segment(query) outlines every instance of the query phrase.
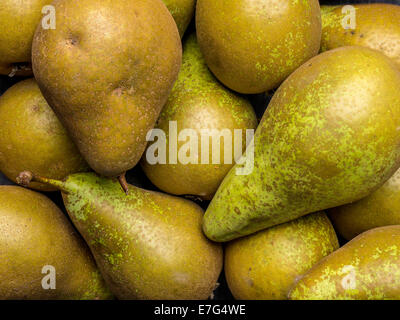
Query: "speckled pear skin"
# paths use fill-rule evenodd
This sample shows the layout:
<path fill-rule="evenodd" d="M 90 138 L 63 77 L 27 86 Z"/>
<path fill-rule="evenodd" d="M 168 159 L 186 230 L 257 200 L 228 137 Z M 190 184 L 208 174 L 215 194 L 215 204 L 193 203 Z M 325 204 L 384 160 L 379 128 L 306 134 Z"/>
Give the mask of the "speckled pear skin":
<path fill-rule="evenodd" d="M 56 179 L 62 179 L 72 173 L 90 171 L 89 167 L 80 154 L 78 150 L 71 140 L 66 131 L 42 95 L 35 79 L 28 79 L 19 82 L 7 90 L 0 98 L 0 171 L 15 183 L 17 175 L 28 168 L 37 174 Z M 45 191 L 53 191 L 57 189 L 44 184 L 34 182 L 29 186 L 34 189 Z"/>
<path fill-rule="evenodd" d="M 0 74 L 9 75 L 12 71 L 15 64 L 23 64 L 30 70 L 20 70 L 15 74 L 19 76 L 27 76 L 32 74 L 30 63 L 31 61 L 31 51 L 32 41 L 36 27 L 40 21 L 42 14 L 41 10 L 46 5 L 50 4 L 53 0 L 1 0 L 0 5 Z"/>
<path fill-rule="evenodd" d="M 371 300 L 400 299 L 400 278 L 399 274 L 400 244 L 400 226 L 387 226 L 368 231 L 358 236 L 341 248 L 319 262 L 298 281 L 289 293 L 289 298 L 293 300 Z"/>
<path fill-rule="evenodd" d="M 317 54 L 320 46 L 321 30 L 320 8 L 317 0 L 304 1 L 292 0 L 219 0 L 197 0 L 196 17 L 196 27 L 199 44 L 210 69 L 223 84 L 235 91 L 247 94 L 261 93 L 277 87 L 291 73 L 306 61 Z"/>
<path fill-rule="evenodd" d="M 62 212 L 55 204 L 42 194 L 17 186 L 0 186 L 0 300 L 15 300 L 82 299 L 86 300 L 99 299 L 110 299 L 112 296 L 98 270 L 89 249 Z M 42 268 L 48 265 L 54 266 L 56 273 L 56 290 L 44 290 L 41 283 L 46 274 L 42 274 Z"/>
<path fill-rule="evenodd" d="M 172 15 L 176 23 L 181 37 L 183 36 L 190 22 L 194 15 L 195 9 L 196 0 L 163 0 L 163 1 Z"/>
<path fill-rule="evenodd" d="M 352 4 L 356 10 L 356 28 L 345 30 L 342 25 L 342 20 L 346 17 L 347 13 L 343 14 L 342 11 L 343 6 L 321 6 L 322 26 L 322 31 L 321 50 L 325 51 L 339 47 L 346 46 L 365 46 L 382 52 L 395 61 L 400 68 L 400 6 L 391 4 L 375 3 L 370 4 Z"/>
<path fill-rule="evenodd" d="M 167 152 L 167 164 L 159 164 L 151 165 L 143 156 L 142 166 L 147 176 L 157 187 L 166 192 L 178 195 L 195 195 L 210 200 L 216 191 L 225 176 L 233 166 L 234 160 L 229 164 L 224 158 L 224 140 L 222 139 L 220 147 L 220 164 L 213 164 L 212 158 L 213 154 L 211 141 L 209 145 L 209 164 L 201 164 L 201 129 L 207 129 L 220 131 L 227 129 L 231 131 L 232 137 L 232 146 L 234 146 L 234 130 L 242 130 L 242 151 L 246 150 L 246 130 L 251 129 L 255 130 L 257 126 L 257 120 L 256 115 L 250 103 L 244 98 L 232 92 L 221 85 L 209 71 L 197 43 L 195 33 L 187 38 L 184 47 L 182 66 L 178 79 L 158 120 L 156 127 L 163 130 L 167 135 L 166 150 L 169 150 L 169 121 L 177 121 L 178 134 L 185 129 L 191 129 L 196 130 L 198 136 L 199 152 L 198 164 L 183 164 L 178 161 L 176 165 L 171 163 L 168 156 L 171 151 Z M 176 155 L 178 159 L 178 152 L 187 141 L 179 142 L 178 140 Z"/>
<path fill-rule="evenodd" d="M 325 213 L 321 212 L 308 215 L 287 223 L 264 230 L 252 235 L 228 243 L 225 250 L 225 261 L 224 266 L 226 278 L 230 289 L 236 299 L 245 300 L 286 300 L 288 292 L 295 280 L 309 270 L 320 260 L 339 248 L 338 240 L 331 223 Z"/>
<path fill-rule="evenodd" d="M 92 173 L 70 175 L 65 182 L 48 180 L 51 185 L 58 186 L 63 192 L 64 202 L 72 221 L 88 244 L 103 275 L 111 291 L 120 299 L 206 299 L 212 294 L 222 267 L 222 247 L 211 242 L 201 232 L 202 209 L 194 203 L 187 200 L 130 186 L 128 195 L 126 195 L 117 181 L 100 177 Z"/>
<path fill-rule="evenodd" d="M 368 196 L 356 202 L 339 207 L 333 208 L 328 211 L 337 232 L 341 234 L 345 239 L 350 240 L 356 236 L 368 230 L 389 225 L 400 225 L 400 170 L 398 170 L 383 186 Z"/>
<path fill-rule="evenodd" d="M 182 51 L 180 37 L 174 20 L 161 0 L 97 0 L 77 1 L 57 0 L 52 3 L 56 10 L 57 26 L 55 30 L 44 30 L 39 26 L 35 34 L 32 50 L 32 60 L 34 73 L 43 94 L 62 122 L 85 159 L 94 170 L 100 174 L 112 177 L 120 175 L 137 164 L 146 148 L 146 135 L 153 127 L 176 79 L 180 68 Z"/>
<path fill-rule="evenodd" d="M 205 214 L 203 225 L 204 232 L 211 239 L 217 241 L 228 241 L 297 218 L 306 214 L 357 201 L 373 192 L 392 176 L 400 164 L 400 73 L 393 61 L 378 51 L 360 47 L 344 47 L 326 52 L 312 59 L 295 71 L 276 92 L 255 133 L 254 170 L 247 176 L 236 175 L 236 165 L 225 178 Z"/>

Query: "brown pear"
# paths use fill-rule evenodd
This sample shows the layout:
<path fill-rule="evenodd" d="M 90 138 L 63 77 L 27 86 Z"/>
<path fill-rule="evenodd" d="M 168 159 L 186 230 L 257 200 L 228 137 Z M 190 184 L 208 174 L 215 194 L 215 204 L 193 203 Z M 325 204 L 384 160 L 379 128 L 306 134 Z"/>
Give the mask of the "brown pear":
<path fill-rule="evenodd" d="M 93 0 L 79 1 L 57 0 L 52 3 L 55 9 L 57 25 L 56 29 L 43 29 L 40 25 L 36 30 L 32 47 L 32 61 L 34 73 L 42 93 L 65 127 L 85 159 L 92 168 L 101 175 L 113 177 L 119 176 L 136 165 L 145 149 L 147 132 L 153 128 L 161 110 L 166 101 L 179 72 L 182 51 L 179 33 L 173 18 L 161 0 Z"/>

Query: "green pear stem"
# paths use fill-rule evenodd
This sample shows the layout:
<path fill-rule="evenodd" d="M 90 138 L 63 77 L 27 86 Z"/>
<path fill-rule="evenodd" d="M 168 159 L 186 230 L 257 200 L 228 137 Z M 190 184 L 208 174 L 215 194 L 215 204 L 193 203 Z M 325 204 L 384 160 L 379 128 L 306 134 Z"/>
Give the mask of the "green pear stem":
<path fill-rule="evenodd" d="M 118 180 L 122 188 L 126 195 L 127 194 L 129 193 L 129 186 L 126 180 L 125 173 L 124 173 L 118 177 Z"/>
<path fill-rule="evenodd" d="M 43 183 L 54 187 L 65 193 L 69 193 L 66 187 L 65 182 L 58 180 L 43 177 L 36 175 L 29 171 L 24 171 L 20 173 L 16 179 L 17 183 L 27 188 L 32 181 L 37 182 Z"/>

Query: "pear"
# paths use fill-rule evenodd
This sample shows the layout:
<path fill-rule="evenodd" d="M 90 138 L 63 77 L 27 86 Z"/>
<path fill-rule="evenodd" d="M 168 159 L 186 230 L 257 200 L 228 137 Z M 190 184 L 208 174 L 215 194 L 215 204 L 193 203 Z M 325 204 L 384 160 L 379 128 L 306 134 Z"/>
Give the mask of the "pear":
<path fill-rule="evenodd" d="M 231 89 L 241 93 L 251 94 L 260 93 L 276 88 L 280 83 L 303 63 L 318 53 L 320 47 L 321 31 L 321 23 L 319 2 L 315 0 L 304 1 L 282 0 L 245 0 L 233 1 L 197 0 L 196 19 L 196 27 L 199 44 L 210 69 L 221 82 Z"/>
<path fill-rule="evenodd" d="M 287 298 L 287 294 L 294 281 L 312 267 L 320 260 L 339 248 L 338 240 L 331 223 L 325 213 L 319 212 L 302 217 L 294 221 L 286 223 L 228 243 L 225 252 L 225 274 L 230 290 L 236 299 L 247 300 L 282 300 Z"/>
<path fill-rule="evenodd" d="M 51 4 L 55 7 L 57 26 L 55 30 L 37 27 L 32 46 L 32 58 L 33 70 L 42 93 L 65 127 L 85 159 L 92 168 L 101 175 L 114 177 L 122 175 L 138 163 L 146 146 L 146 135 L 153 127 L 176 79 L 180 68 L 182 51 L 180 37 L 175 23 L 171 15 L 161 0 L 88 0 L 84 2 L 79 1 L 57 0 Z"/>
<path fill-rule="evenodd" d="M 194 14 L 195 10 L 195 6 L 196 0 L 163 0 L 163 1 L 172 15 L 176 23 L 181 37 L 183 37 L 184 34 Z"/>
<path fill-rule="evenodd" d="M 356 236 L 368 230 L 389 225 L 400 225 L 400 170 L 398 170 L 383 186 L 368 196 L 356 202 L 330 209 L 328 212 L 336 229 L 345 239 L 350 240 Z"/>
<path fill-rule="evenodd" d="M 341 248 L 319 262 L 296 283 L 289 294 L 289 298 L 295 300 L 341 300 L 345 299 L 352 300 L 379 300 L 400 299 L 400 267 L 399 263 L 400 253 L 398 249 L 400 245 L 400 226 L 387 226 L 368 231 L 358 236 Z"/>
<path fill-rule="evenodd" d="M 52 0 L 1 0 L 0 7 L 0 74 L 9 75 L 27 76 L 32 74 L 31 63 L 31 49 L 34 32 L 42 17 L 42 9 L 47 5 L 51 4 Z"/>
<path fill-rule="evenodd" d="M 343 46 L 363 46 L 378 50 L 395 60 L 400 68 L 400 6 L 396 5 L 379 3 L 372 3 L 368 4 L 355 4 L 351 6 L 355 9 L 354 14 L 342 6 L 321 6 L 322 24 L 323 26 L 322 31 L 321 50 L 325 51 Z M 350 29 L 343 29 L 349 24 Z M 351 22 L 354 22 L 354 27 L 351 26 Z"/>
<path fill-rule="evenodd" d="M 172 194 L 181 195 L 195 195 L 207 200 L 211 199 L 224 177 L 232 167 L 235 159 L 235 150 L 241 156 L 246 147 L 246 130 L 254 131 L 257 125 L 257 120 L 254 110 L 248 101 L 225 88 L 216 80 L 207 68 L 197 43 L 194 33 L 185 41 L 182 67 L 178 79 L 158 120 L 156 128 L 163 130 L 166 136 L 165 147 L 168 151 L 165 163 L 158 163 L 154 164 L 148 160 L 147 152 L 143 158 L 142 166 L 147 176 L 159 189 Z M 171 139 L 179 139 L 168 130 L 172 121 L 176 122 L 177 137 L 186 129 L 194 130 L 197 136 L 193 136 L 198 148 L 193 150 L 194 158 L 188 163 L 181 163 L 180 152 L 188 142 L 184 141 L 176 141 L 176 148 L 171 148 Z M 210 131 L 206 134 L 210 145 L 204 146 L 202 139 L 202 133 L 205 129 Z M 219 136 L 224 130 L 230 132 L 229 142 Z M 241 141 L 240 145 L 235 146 L 235 130 L 240 133 Z M 206 163 L 201 159 L 206 147 L 209 155 Z M 225 148 L 230 152 L 230 158 L 225 159 Z M 214 139 L 222 139 L 219 149 Z M 213 157 L 219 152 L 219 161 L 213 161 Z M 147 151 L 153 150 L 151 142 Z M 175 163 L 173 159 L 178 159 Z M 149 152 L 150 156 L 154 155 Z"/>
<path fill-rule="evenodd" d="M 113 297 L 104 282 L 88 248 L 62 212 L 55 204 L 42 194 L 17 186 L 0 186 L 0 299 L 92 299 L 107 299 Z"/>
<path fill-rule="evenodd" d="M 393 175 L 400 165 L 400 72 L 393 61 L 378 51 L 362 47 L 343 47 L 323 53 L 309 61 L 294 72 L 275 93 L 258 127 L 253 141 L 254 167 L 247 175 L 237 175 L 237 164 L 231 170 L 223 181 L 205 214 L 203 228 L 209 238 L 216 241 L 228 241 L 275 225 L 293 220 L 301 216 L 356 201 L 372 193 Z M 251 152 L 246 151 L 245 157 L 251 160 Z"/>
<path fill-rule="evenodd" d="M 35 80 L 27 79 L 16 84 L 7 90 L 0 98 L 0 171 L 6 175 L 10 180 L 16 182 L 16 178 L 20 172 L 28 168 L 40 174 L 56 179 L 61 179 L 69 174 L 79 172 L 87 172 L 89 168 L 58 119 L 43 97 Z M 44 191 L 52 191 L 56 189 L 44 184 L 32 183 L 30 187 Z"/>
<path fill-rule="evenodd" d="M 148 191 L 129 185 L 129 194 L 125 195 L 117 180 L 101 177 L 93 173 L 81 173 L 70 175 L 63 181 L 34 176 L 28 172 L 22 172 L 19 180 L 21 184 L 28 185 L 31 179 L 57 187 L 62 191 L 64 203 L 71 219 L 88 244 L 103 275 L 112 292 L 120 299 L 206 299 L 211 295 L 222 268 L 222 247 L 206 239 L 201 230 L 202 209 L 194 203 L 187 200 L 155 192 Z"/>

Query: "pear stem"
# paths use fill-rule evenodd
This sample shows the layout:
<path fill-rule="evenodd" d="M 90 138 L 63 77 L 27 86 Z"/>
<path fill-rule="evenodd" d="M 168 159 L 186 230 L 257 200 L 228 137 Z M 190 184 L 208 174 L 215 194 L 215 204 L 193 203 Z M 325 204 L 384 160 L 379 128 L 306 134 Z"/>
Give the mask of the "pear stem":
<path fill-rule="evenodd" d="M 118 177 L 118 180 L 122 188 L 126 195 L 128 195 L 129 191 L 129 186 L 126 180 L 125 173 L 124 173 Z"/>
<path fill-rule="evenodd" d="M 59 180 L 51 179 L 43 177 L 36 175 L 29 171 L 24 171 L 20 173 L 16 179 L 17 183 L 21 185 L 21 186 L 28 187 L 29 185 L 32 181 L 37 182 L 43 183 L 54 187 L 60 190 L 65 193 L 68 193 L 68 190 L 67 190 L 64 182 Z"/>

